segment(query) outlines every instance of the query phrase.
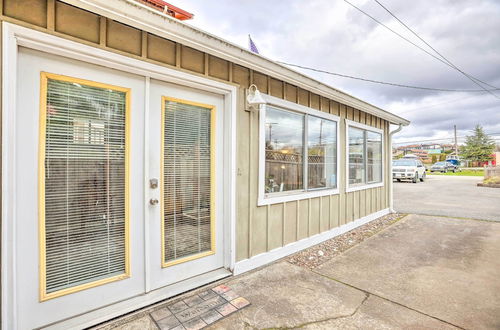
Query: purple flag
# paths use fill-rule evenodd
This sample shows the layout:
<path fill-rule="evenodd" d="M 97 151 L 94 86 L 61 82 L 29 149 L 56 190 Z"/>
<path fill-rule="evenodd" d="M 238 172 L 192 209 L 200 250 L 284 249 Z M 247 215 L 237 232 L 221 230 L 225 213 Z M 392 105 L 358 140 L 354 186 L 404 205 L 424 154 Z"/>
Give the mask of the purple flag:
<path fill-rule="evenodd" d="M 259 54 L 259 52 L 255 44 L 251 38 L 249 34 L 248 36 L 249 40 L 249 49 L 253 52 Z"/>

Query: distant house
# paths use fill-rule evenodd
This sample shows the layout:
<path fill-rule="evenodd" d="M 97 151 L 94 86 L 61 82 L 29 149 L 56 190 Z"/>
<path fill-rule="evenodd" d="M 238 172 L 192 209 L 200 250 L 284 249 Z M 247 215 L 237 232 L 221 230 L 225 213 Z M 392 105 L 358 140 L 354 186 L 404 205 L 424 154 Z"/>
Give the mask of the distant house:
<path fill-rule="evenodd" d="M 405 153 L 413 152 L 416 150 L 425 151 L 426 154 L 430 155 L 437 154 L 437 155 L 445 152 L 450 150 L 454 150 L 454 145 L 440 144 L 414 144 L 410 145 L 400 146 L 396 149 Z"/>
<path fill-rule="evenodd" d="M 422 161 L 422 162 L 427 163 L 431 161 L 431 157 L 429 157 L 429 155 L 428 151 L 424 150 L 417 149 L 413 149 L 408 152 L 415 155 Z"/>
<path fill-rule="evenodd" d="M 421 150 L 423 150 L 427 152 L 429 154 L 439 154 L 443 152 L 443 149 L 441 145 L 439 144 L 422 144 L 421 146 Z"/>
<path fill-rule="evenodd" d="M 408 125 L 407 120 L 176 19 L 191 15 L 159 0 L 147 0 L 148 5 L 128 0 L 2 0 L 2 110 L 1 327 L 6 330 L 50 328 L 71 329 L 88 327 L 229 276 L 246 272 L 340 234 L 391 212 L 391 125 Z"/>

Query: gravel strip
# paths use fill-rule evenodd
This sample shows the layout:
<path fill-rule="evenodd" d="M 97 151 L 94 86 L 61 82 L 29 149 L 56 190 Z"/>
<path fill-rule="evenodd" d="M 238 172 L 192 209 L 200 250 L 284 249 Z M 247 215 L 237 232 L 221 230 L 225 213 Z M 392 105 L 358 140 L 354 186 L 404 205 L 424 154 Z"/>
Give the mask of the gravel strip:
<path fill-rule="evenodd" d="M 311 269 L 315 268 L 337 256 L 355 245 L 359 244 L 366 239 L 395 223 L 405 216 L 405 214 L 393 213 L 379 218 L 364 225 L 305 250 L 299 252 L 287 258 L 287 261 L 292 264 Z"/>

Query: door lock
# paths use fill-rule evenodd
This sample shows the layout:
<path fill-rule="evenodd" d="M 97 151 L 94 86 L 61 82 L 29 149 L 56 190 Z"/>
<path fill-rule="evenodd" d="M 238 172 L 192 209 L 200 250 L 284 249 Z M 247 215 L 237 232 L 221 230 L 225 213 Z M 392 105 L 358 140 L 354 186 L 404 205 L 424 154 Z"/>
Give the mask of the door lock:
<path fill-rule="evenodd" d="M 153 206 L 158 204 L 159 203 L 158 199 L 154 198 L 151 198 L 149 202 L 151 206 L 152 204 Z"/>
<path fill-rule="evenodd" d="M 158 187 L 158 179 L 154 178 L 149 180 L 150 184 L 150 188 L 153 189 L 159 188 Z"/>

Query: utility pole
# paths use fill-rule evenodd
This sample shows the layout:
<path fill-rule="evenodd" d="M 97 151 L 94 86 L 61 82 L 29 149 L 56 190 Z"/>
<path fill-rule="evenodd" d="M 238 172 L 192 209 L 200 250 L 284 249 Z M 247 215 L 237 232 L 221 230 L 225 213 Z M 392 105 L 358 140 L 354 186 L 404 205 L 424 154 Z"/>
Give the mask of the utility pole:
<path fill-rule="evenodd" d="M 271 145 L 272 141 L 272 126 L 279 123 L 276 122 L 270 122 L 272 123 L 267 123 L 265 124 L 269 126 L 269 142 Z"/>
<path fill-rule="evenodd" d="M 319 145 L 321 148 L 322 144 L 322 132 L 323 120 L 321 120 L 320 123 L 320 128 L 319 141 Z"/>
<path fill-rule="evenodd" d="M 454 127 L 454 141 L 455 141 L 454 145 L 455 151 L 455 155 L 458 156 L 458 151 L 457 136 L 457 129 L 455 124 Z"/>

